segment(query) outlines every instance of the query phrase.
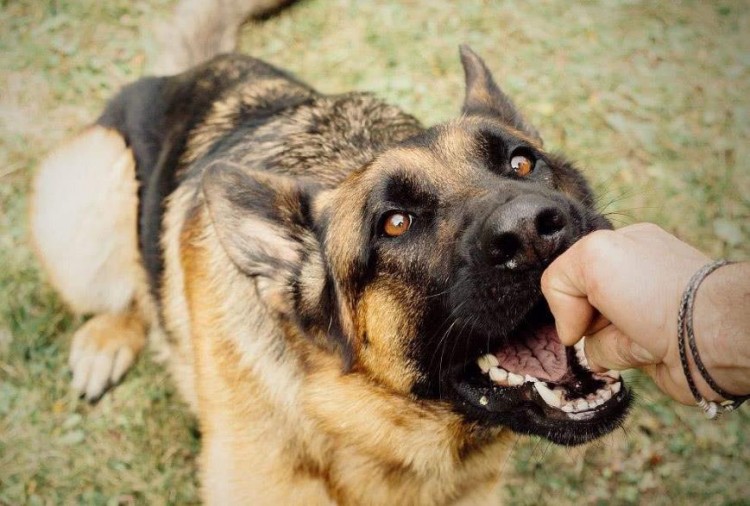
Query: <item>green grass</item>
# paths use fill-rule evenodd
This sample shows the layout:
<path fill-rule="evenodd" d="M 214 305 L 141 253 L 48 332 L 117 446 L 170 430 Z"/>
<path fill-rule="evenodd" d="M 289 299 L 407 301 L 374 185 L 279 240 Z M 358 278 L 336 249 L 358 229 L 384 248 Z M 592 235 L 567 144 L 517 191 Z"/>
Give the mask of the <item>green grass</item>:
<path fill-rule="evenodd" d="M 653 220 L 714 256 L 750 258 L 750 29 L 749 2 L 547 2 L 464 0 L 460 2 L 408 1 L 308 0 L 266 22 L 245 27 L 242 49 L 291 70 L 324 92 L 367 89 L 419 116 L 427 124 L 450 118 L 459 110 L 463 92 L 456 45 L 466 41 L 487 61 L 499 81 L 541 131 L 548 145 L 577 160 L 598 191 L 602 207 L 617 224 Z M 114 391 L 93 407 L 80 402 L 69 390 L 66 357 L 72 330 L 81 322 L 67 312 L 45 281 L 26 242 L 26 197 L 33 168 L 50 148 L 93 119 L 116 88 L 138 77 L 154 48 L 150 25 L 170 7 L 172 0 L 0 0 L 0 291 L 0 504 L 156 504 L 196 502 L 195 459 L 199 446 L 194 422 L 178 398 L 163 367 L 147 356 Z M 634 376 L 640 399 L 625 428 L 584 449 L 564 449 L 521 437 L 511 460 L 502 464 L 511 476 L 504 495 L 511 504 L 750 504 L 750 411 L 747 407 L 719 422 L 707 422 L 696 409 L 678 406 L 660 395 L 646 379 Z"/>

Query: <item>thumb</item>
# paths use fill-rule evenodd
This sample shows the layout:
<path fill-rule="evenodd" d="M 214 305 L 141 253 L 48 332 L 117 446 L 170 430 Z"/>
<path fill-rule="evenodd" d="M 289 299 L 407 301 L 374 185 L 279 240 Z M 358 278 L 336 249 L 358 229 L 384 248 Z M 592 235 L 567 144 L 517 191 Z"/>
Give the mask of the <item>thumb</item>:
<path fill-rule="evenodd" d="M 662 362 L 652 352 L 631 340 L 614 325 L 610 324 L 602 329 L 586 337 L 585 342 L 585 354 L 593 369 L 611 369 L 620 370 L 641 367 Z"/>

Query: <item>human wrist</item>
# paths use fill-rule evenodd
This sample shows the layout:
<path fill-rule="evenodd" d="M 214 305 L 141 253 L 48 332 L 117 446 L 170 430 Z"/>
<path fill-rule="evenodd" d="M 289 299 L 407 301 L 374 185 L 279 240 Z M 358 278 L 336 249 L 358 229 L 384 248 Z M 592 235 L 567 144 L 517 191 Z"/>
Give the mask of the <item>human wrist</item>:
<path fill-rule="evenodd" d="M 739 263 L 723 266 L 708 276 L 698 290 L 695 301 L 694 322 L 696 342 L 701 359 L 708 373 L 721 388 L 734 395 L 741 396 L 750 394 L 750 263 Z M 690 369 L 699 391 L 708 400 L 724 400 L 703 379 L 693 361 L 690 360 Z"/>

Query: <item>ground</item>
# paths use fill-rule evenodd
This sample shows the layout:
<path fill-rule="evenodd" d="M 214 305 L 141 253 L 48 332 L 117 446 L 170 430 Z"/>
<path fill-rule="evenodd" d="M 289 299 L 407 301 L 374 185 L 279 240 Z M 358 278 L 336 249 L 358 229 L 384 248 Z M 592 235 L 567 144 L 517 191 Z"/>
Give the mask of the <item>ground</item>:
<path fill-rule="evenodd" d="M 750 256 L 750 2 L 746 1 L 701 2 L 597 1 L 584 2 L 463 0 L 459 2 L 334 0 L 302 0 L 297 6 L 261 24 L 248 25 L 243 32 L 242 50 L 289 69 L 322 91 L 369 90 L 415 114 L 428 125 L 456 115 L 463 93 L 457 46 L 465 41 L 484 57 L 500 83 L 539 128 L 548 146 L 575 158 L 598 191 L 600 207 L 617 225 L 652 220 L 713 256 L 747 260 Z M 151 355 L 143 357 L 121 386 L 92 407 L 70 393 L 66 359 L 71 333 L 81 321 L 69 313 L 47 284 L 28 246 L 26 219 L 29 183 L 34 167 L 53 146 L 95 118 L 108 97 L 122 85 L 140 76 L 154 51 L 152 23 L 166 15 L 173 0 L 0 0 L 0 371 L 0 504 L 180 504 L 197 502 L 195 459 L 200 443 L 194 421 L 180 401 L 165 371 Z M 697 409 L 679 406 L 663 397 L 643 376 L 631 375 L 640 399 L 625 427 L 594 445 L 572 451 L 537 440 L 519 437 L 512 459 L 499 463 L 511 476 L 503 495 L 510 504 L 750 504 L 750 407 L 717 422 L 707 421 Z"/>

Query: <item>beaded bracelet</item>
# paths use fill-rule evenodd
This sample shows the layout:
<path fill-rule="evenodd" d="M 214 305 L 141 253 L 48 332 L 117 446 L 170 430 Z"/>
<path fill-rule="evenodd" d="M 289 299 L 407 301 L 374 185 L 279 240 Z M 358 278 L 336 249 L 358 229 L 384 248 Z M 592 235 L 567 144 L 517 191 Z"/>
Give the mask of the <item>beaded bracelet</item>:
<path fill-rule="evenodd" d="M 716 269 L 731 263 L 723 259 L 719 259 L 706 265 L 696 272 L 689 281 L 682 297 L 678 317 L 678 345 L 681 364 L 690 390 L 696 402 L 704 411 L 708 417 L 712 419 L 723 413 L 729 412 L 740 406 L 750 395 L 742 396 L 737 396 L 730 394 L 721 388 L 717 384 L 708 373 L 698 353 L 693 326 L 693 312 L 696 293 L 703 280 Z M 688 342 L 692 357 L 700 374 L 709 386 L 726 400 L 719 403 L 707 400 L 701 396 L 695 384 L 689 369 L 689 364 L 686 353 L 685 341 Z"/>

